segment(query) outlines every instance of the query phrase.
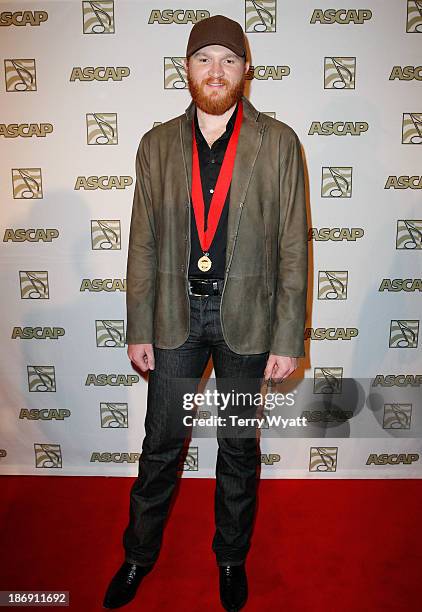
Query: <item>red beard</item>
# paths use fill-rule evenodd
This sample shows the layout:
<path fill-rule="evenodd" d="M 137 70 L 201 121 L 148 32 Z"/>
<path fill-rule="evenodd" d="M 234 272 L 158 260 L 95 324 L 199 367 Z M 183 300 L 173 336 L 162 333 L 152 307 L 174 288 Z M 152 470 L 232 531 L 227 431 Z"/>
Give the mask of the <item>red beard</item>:
<path fill-rule="evenodd" d="M 206 113 L 213 115 L 221 115 L 233 106 L 241 99 L 243 94 L 246 75 L 244 73 L 238 82 L 231 85 L 226 79 L 216 79 L 210 78 L 204 79 L 200 84 L 191 78 L 188 68 L 187 74 L 189 91 L 196 106 Z M 218 88 L 214 93 L 206 84 L 215 82 L 223 83 L 225 87 L 222 93 Z"/>

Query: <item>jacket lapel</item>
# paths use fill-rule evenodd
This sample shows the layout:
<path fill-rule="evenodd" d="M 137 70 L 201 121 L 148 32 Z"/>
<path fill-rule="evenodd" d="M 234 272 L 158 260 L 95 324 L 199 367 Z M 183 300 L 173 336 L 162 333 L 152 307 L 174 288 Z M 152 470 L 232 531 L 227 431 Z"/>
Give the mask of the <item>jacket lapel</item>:
<path fill-rule="evenodd" d="M 231 256 L 237 234 L 237 227 L 255 162 L 262 140 L 265 124 L 258 122 L 259 113 L 246 98 L 242 95 L 243 109 L 243 119 L 238 141 L 235 161 L 230 189 L 227 235 L 226 268 Z M 188 195 L 190 201 L 192 178 L 192 121 L 196 105 L 192 101 L 181 120 L 180 133 Z"/>
<path fill-rule="evenodd" d="M 186 180 L 187 196 L 189 203 L 191 198 L 192 176 L 192 120 L 194 116 L 195 106 L 192 101 L 182 117 L 180 124 L 180 134 L 184 168 Z"/>

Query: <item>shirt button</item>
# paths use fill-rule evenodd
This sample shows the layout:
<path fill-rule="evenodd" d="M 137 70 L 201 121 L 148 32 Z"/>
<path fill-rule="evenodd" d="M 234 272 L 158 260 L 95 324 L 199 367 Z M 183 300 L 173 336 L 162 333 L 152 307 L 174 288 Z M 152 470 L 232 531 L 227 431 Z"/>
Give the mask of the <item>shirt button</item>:
<path fill-rule="evenodd" d="M 214 193 L 214 189 L 210 189 L 209 191 L 210 193 Z"/>
<path fill-rule="evenodd" d="M 210 160 L 213 165 L 215 163 L 215 159 L 213 158 Z"/>

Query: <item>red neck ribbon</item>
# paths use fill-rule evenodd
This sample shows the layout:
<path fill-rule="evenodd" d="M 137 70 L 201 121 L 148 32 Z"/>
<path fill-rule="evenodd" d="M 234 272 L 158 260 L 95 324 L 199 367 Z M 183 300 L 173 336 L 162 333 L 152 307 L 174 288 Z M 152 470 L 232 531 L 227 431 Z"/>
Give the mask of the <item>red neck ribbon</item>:
<path fill-rule="evenodd" d="M 201 247 L 204 253 L 208 251 L 213 240 L 224 205 L 231 181 L 235 159 L 238 139 L 242 122 L 243 112 L 243 105 L 241 99 L 238 104 L 238 109 L 233 131 L 229 141 L 211 201 L 207 221 L 207 228 L 205 231 L 205 209 L 200 172 L 199 158 L 195 134 L 195 122 L 193 118 L 192 125 L 193 142 L 192 153 L 192 201 L 198 234 Z"/>

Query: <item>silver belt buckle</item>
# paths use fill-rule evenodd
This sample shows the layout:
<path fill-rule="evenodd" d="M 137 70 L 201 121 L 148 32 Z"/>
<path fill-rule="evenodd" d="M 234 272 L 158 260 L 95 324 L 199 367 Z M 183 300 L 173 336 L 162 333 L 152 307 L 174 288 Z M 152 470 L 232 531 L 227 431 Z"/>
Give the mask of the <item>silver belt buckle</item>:
<path fill-rule="evenodd" d="M 191 282 L 189 279 L 189 290 L 191 295 L 202 297 L 207 297 L 213 295 L 218 295 L 218 282 L 219 281 L 215 280 L 210 281 L 205 279 L 204 280 L 198 279 L 197 282 L 207 283 L 212 282 L 213 292 L 212 294 L 196 294 L 192 292 L 191 286 Z M 215 290 L 217 290 L 217 293 L 214 293 Z"/>

